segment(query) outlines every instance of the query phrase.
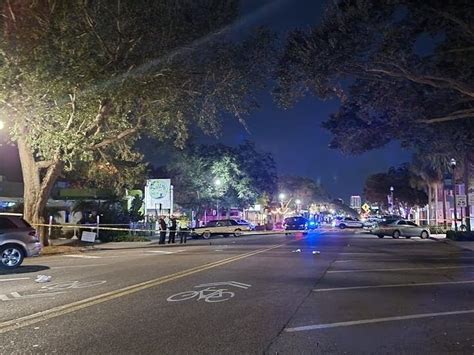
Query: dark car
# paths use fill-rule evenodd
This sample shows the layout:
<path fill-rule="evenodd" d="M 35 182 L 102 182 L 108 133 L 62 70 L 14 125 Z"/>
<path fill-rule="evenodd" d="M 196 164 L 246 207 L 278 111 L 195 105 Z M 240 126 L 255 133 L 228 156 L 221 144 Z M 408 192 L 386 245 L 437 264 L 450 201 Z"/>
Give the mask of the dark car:
<path fill-rule="evenodd" d="M 299 217 L 291 217 L 285 218 L 283 226 L 286 231 L 303 231 L 307 232 L 308 230 L 309 223 L 307 219 L 303 217 L 297 216 Z"/>

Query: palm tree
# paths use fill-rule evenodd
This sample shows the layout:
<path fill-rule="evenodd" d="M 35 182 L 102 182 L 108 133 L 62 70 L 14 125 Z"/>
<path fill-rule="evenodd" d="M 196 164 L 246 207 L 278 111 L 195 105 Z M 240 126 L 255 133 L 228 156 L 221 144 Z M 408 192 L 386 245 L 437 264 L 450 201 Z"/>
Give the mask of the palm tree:
<path fill-rule="evenodd" d="M 449 171 L 449 155 L 445 153 L 430 152 L 420 151 L 415 152 L 411 166 L 412 172 L 421 178 L 425 184 L 429 199 L 429 210 L 432 211 L 432 201 L 435 200 L 434 212 L 436 225 L 438 222 L 438 202 L 439 198 L 438 193 L 440 185 L 442 187 L 443 195 L 443 218 L 445 226 L 446 224 L 446 200 L 444 184 L 444 174 Z"/>

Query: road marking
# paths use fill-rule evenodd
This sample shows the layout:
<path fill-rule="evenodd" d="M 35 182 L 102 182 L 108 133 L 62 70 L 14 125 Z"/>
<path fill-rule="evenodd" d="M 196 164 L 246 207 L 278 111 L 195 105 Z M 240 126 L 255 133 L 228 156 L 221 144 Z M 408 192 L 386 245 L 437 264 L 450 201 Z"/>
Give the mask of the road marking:
<path fill-rule="evenodd" d="M 455 269 L 470 268 L 474 267 L 474 265 L 470 265 L 466 266 L 459 266 L 437 267 L 428 267 L 430 268 L 425 267 L 405 268 L 396 268 L 374 269 L 362 269 L 356 270 L 358 269 L 344 270 L 332 270 L 326 272 L 328 273 L 345 273 L 366 272 L 375 272 L 396 271 L 400 271 L 421 270 L 434 270 L 451 269 Z"/>
<path fill-rule="evenodd" d="M 0 279 L 0 282 L 17 281 L 22 280 L 28 280 L 31 278 L 27 277 L 22 277 L 24 278 L 14 278 Z"/>
<path fill-rule="evenodd" d="M 26 316 L 14 319 L 0 323 L 0 334 L 15 330 L 41 322 L 53 318 L 70 313 L 128 295 L 191 275 L 234 262 L 262 253 L 284 246 L 285 244 L 280 244 L 263 249 L 242 254 L 185 270 L 169 275 L 136 284 L 78 301 L 55 307 Z"/>
<path fill-rule="evenodd" d="M 63 255 L 63 257 L 78 258 L 93 259 L 97 259 L 102 257 L 98 256 L 84 255 L 76 254 L 70 254 L 66 255 Z"/>
<path fill-rule="evenodd" d="M 0 294 L 0 301 L 9 301 L 23 299 L 39 298 L 52 297 L 60 294 L 64 294 L 65 292 L 44 293 L 38 294 L 21 295 L 21 294 L 17 292 L 13 292 L 9 294 Z"/>
<path fill-rule="evenodd" d="M 185 250 L 168 251 L 154 250 L 149 250 L 151 251 L 146 251 L 146 253 L 152 253 L 168 255 L 173 254 L 179 253 L 185 251 Z"/>
<path fill-rule="evenodd" d="M 51 269 L 55 269 L 72 268 L 77 268 L 90 267 L 94 267 L 108 265 L 106 264 L 88 264 L 86 265 L 77 265 L 61 266 L 57 266 L 51 267 Z"/>
<path fill-rule="evenodd" d="M 167 298 L 167 302 L 176 302 L 190 300 L 197 297 L 197 302 L 204 298 L 205 302 L 212 303 L 224 302 L 234 297 L 235 293 L 228 290 L 228 288 L 218 288 L 215 286 L 231 286 L 239 288 L 247 289 L 251 287 L 251 285 L 238 282 L 234 281 L 229 281 L 225 282 L 218 282 L 198 285 L 193 288 L 201 288 L 205 287 L 206 288 L 198 291 L 196 290 L 185 291 L 171 296 Z"/>
<path fill-rule="evenodd" d="M 337 260 L 333 262 L 335 263 L 356 262 L 384 262 L 401 261 L 405 261 L 409 263 L 414 262 L 408 258 L 395 258 L 393 259 L 375 259 L 371 260 L 361 259 L 357 259 Z M 474 257 L 462 256 L 455 256 L 453 257 L 444 257 L 436 258 L 438 257 L 428 258 L 420 258 L 415 261 L 417 262 L 425 262 L 441 260 L 448 260 L 469 259 L 474 259 Z"/>
<path fill-rule="evenodd" d="M 429 286 L 439 285 L 462 284 L 469 284 L 474 283 L 474 280 L 467 281 L 456 281 L 442 282 L 420 283 L 393 284 L 381 285 L 365 286 L 343 287 L 335 288 L 317 289 L 313 289 L 313 292 L 326 292 L 337 291 L 354 290 L 365 289 L 388 288 L 406 287 Z"/>
<path fill-rule="evenodd" d="M 351 326 L 358 325 L 378 323 L 394 321 L 398 321 L 416 319 L 428 318 L 446 316 L 455 315 L 474 314 L 474 309 L 467 310 L 463 310 L 446 312 L 433 313 L 417 314 L 402 316 L 387 317 L 381 318 L 367 319 L 352 321 L 341 322 L 311 325 L 288 328 L 285 329 L 285 332 L 294 332 L 314 330 Z"/>

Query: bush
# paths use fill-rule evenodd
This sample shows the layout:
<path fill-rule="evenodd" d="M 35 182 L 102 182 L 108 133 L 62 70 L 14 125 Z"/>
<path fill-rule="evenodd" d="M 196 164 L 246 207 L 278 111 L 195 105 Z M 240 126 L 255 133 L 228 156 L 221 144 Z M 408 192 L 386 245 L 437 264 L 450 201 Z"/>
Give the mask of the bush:
<path fill-rule="evenodd" d="M 458 231 L 459 232 L 453 231 L 448 231 L 446 237 L 451 240 L 458 241 L 474 241 L 474 232 L 470 232 L 462 231 L 464 232 Z"/>
<path fill-rule="evenodd" d="M 429 225 L 430 234 L 446 234 L 449 229 L 448 228 L 444 228 L 444 226 L 440 226 L 432 225 L 430 227 Z"/>

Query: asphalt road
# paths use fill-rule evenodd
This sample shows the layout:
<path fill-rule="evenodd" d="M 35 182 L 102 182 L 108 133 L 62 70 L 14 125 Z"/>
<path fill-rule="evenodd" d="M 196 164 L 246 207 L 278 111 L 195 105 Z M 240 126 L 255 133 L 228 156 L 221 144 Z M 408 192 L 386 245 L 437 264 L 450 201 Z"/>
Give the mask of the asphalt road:
<path fill-rule="evenodd" d="M 307 235 L 273 235 L 221 238 L 180 246 L 88 252 L 80 255 L 66 255 L 29 259 L 14 273 L 0 273 L 0 354 L 49 353 L 69 354 L 194 353 L 226 354 L 231 353 L 254 353 L 285 354 L 315 353 L 356 354 L 365 353 L 474 354 L 474 253 L 443 243 L 430 240 L 378 238 L 374 236 L 344 232 L 321 231 Z M 51 281 L 43 284 L 33 281 L 40 274 L 51 275 Z"/>

